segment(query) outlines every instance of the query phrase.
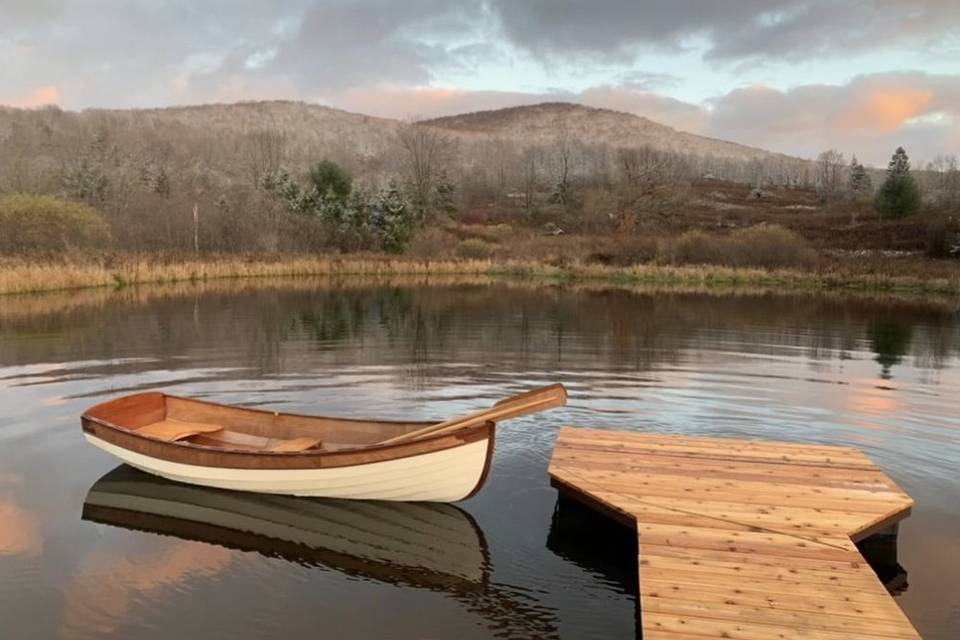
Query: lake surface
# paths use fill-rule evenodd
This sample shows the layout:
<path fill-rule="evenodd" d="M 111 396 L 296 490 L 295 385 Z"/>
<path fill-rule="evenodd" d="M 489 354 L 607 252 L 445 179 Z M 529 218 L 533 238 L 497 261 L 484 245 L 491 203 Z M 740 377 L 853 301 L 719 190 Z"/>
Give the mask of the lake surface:
<path fill-rule="evenodd" d="M 960 638 L 960 321 L 955 304 L 939 301 L 657 290 L 598 289 L 481 282 L 448 283 L 290 280 L 55 294 L 36 297 L 0 297 L 0 619 L 0 638 L 459 638 L 635 638 L 635 560 L 616 530 L 558 504 L 546 471 L 557 429 L 562 425 L 847 445 L 861 448 L 916 499 L 914 514 L 901 525 L 898 561 L 908 576 L 897 601 L 927 640 Z M 491 479 L 480 495 L 459 505 L 426 511 L 407 505 L 362 504 L 234 496 L 163 483 L 124 468 L 82 440 L 78 416 L 88 406 L 119 394 L 155 388 L 211 400 L 305 413 L 404 419 L 442 418 L 486 406 L 499 397 L 554 380 L 568 385 L 569 407 L 500 426 Z M 117 495 L 140 490 L 153 497 L 132 499 L 146 510 L 159 499 L 200 509 L 210 524 L 102 507 Z M 292 513 L 313 537 L 305 541 L 274 526 Z M 245 525 L 232 529 L 216 518 L 221 510 L 245 512 Z"/>

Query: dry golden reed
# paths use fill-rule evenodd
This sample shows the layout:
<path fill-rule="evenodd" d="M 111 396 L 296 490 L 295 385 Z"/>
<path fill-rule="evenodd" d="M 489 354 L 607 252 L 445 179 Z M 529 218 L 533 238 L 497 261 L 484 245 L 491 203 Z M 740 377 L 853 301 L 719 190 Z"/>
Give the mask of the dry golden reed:
<path fill-rule="evenodd" d="M 853 268 L 833 267 L 816 271 L 709 266 L 669 265 L 650 263 L 624 267 L 576 262 L 559 266 L 524 260 L 442 260 L 434 261 L 373 256 L 341 258 L 311 257 L 287 257 L 275 259 L 226 257 L 206 260 L 200 259 L 167 260 L 137 257 L 119 258 L 109 264 L 101 262 L 49 263 L 19 260 L 0 262 L 0 294 L 23 293 L 92 287 L 121 287 L 133 284 L 191 282 L 230 278 L 263 278 L 289 276 L 396 276 L 413 275 L 436 276 L 505 276 L 571 280 L 594 279 L 617 283 L 639 282 L 707 286 L 755 286 L 791 289 L 818 289 L 845 288 L 869 290 L 907 290 L 948 293 L 960 292 L 960 272 L 946 277 L 928 277 L 856 272 Z"/>

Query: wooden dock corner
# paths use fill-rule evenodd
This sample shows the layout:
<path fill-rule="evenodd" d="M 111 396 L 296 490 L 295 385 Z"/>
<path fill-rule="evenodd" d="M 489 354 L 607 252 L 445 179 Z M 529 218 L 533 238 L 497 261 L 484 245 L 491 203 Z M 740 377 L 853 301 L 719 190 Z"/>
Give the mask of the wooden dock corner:
<path fill-rule="evenodd" d="M 827 640 L 884 640 L 921 638 L 857 549 L 855 542 L 890 528 L 908 515 L 913 503 L 909 496 L 856 448 L 632 433 L 568 427 L 561 430 L 549 469 L 552 483 L 564 496 L 576 499 L 633 527 L 638 534 L 639 614 L 644 640 L 702 640 L 706 637 L 757 640 L 812 638 Z"/>

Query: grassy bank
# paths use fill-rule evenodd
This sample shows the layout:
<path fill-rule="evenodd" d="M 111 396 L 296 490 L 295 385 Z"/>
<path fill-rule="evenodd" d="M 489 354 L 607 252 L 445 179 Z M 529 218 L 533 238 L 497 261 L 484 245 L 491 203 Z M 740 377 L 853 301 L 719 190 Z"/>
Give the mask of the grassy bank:
<path fill-rule="evenodd" d="M 960 266 L 950 264 L 933 269 L 925 266 L 928 261 L 913 261 L 908 257 L 889 258 L 879 263 L 869 263 L 861 259 L 835 258 L 809 270 L 741 268 L 648 263 L 625 267 L 575 262 L 562 265 L 519 259 L 449 260 L 402 259 L 377 255 L 361 255 L 341 258 L 287 256 L 276 258 L 248 257 L 221 257 L 205 259 L 163 259 L 156 257 L 120 257 L 107 262 L 82 261 L 65 263 L 18 261 L 0 262 L 0 294 L 21 293 L 95 287 L 121 287 L 134 284 L 203 281 L 228 278 L 254 278 L 288 276 L 381 276 L 404 275 L 513 277 L 552 280 L 587 280 L 627 283 L 688 284 L 713 287 L 757 286 L 788 289 L 857 289 L 861 290 L 960 293 Z"/>

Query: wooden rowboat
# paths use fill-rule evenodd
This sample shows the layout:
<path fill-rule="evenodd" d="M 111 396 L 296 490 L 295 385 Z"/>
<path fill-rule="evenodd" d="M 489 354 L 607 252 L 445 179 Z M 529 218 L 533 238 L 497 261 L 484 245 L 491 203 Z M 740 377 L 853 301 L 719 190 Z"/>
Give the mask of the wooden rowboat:
<path fill-rule="evenodd" d="M 91 407 L 81 418 L 86 440 L 135 468 L 176 481 L 218 488 L 277 494 L 357 499 L 452 502 L 470 497 L 482 488 L 489 472 L 494 445 L 496 422 L 566 404 L 566 391 L 558 384 L 530 391 L 498 402 L 492 408 L 440 423 L 375 421 L 298 415 L 216 404 L 152 391 L 126 396 Z"/>

